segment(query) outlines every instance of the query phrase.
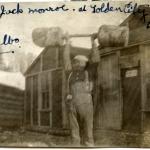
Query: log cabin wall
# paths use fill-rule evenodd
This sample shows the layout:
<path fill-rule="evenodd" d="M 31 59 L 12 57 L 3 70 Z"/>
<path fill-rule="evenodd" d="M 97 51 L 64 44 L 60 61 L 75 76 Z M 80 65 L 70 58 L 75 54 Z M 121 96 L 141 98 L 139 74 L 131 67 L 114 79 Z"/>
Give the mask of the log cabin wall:
<path fill-rule="evenodd" d="M 3 127 L 17 127 L 23 126 L 23 113 L 24 113 L 23 109 L 24 95 L 24 91 L 16 88 L 4 85 L 1 84 L 0 87 L 0 126 Z"/>

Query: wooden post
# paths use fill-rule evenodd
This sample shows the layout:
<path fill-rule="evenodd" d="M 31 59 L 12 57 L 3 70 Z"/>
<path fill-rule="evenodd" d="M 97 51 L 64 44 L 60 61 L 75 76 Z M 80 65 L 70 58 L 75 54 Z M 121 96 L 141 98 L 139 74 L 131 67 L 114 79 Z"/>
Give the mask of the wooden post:
<path fill-rule="evenodd" d="M 59 49 L 60 48 L 56 47 L 56 56 L 55 54 L 56 58 L 55 56 L 56 64 L 55 68 L 56 67 L 57 69 L 59 66 Z"/>
<path fill-rule="evenodd" d="M 146 51 L 143 47 L 143 45 L 141 45 L 139 46 L 140 56 L 140 60 L 141 74 L 141 96 L 142 94 L 141 99 L 141 105 L 142 109 L 141 114 L 141 130 L 143 133 L 144 129 L 144 119 L 145 115 L 144 114 L 145 110 L 145 106 L 147 98 L 146 93 L 146 86 L 145 81 L 146 67 L 145 69 L 146 59 L 147 59 L 146 56 Z"/>
<path fill-rule="evenodd" d="M 27 105 L 26 107 L 27 103 L 26 105 L 27 95 L 27 76 L 25 79 L 25 91 L 24 104 L 24 113 L 23 111 L 24 115 L 22 116 L 24 116 L 23 120 L 23 124 L 27 125 L 26 124 L 27 120 L 26 116 L 26 112 L 27 110 L 26 109 Z"/>
<path fill-rule="evenodd" d="M 41 105 L 42 98 L 41 91 L 41 74 L 38 74 L 38 126 L 41 126 L 41 113 L 40 115 Z"/>
<path fill-rule="evenodd" d="M 66 92 L 66 77 L 65 72 L 66 71 L 62 70 L 62 122 L 63 128 L 67 128 L 68 127 L 68 123 L 67 110 L 65 100 L 66 96 L 65 98 L 66 94 L 65 96 Z"/>
<path fill-rule="evenodd" d="M 50 121 L 49 124 L 50 122 L 50 128 L 52 128 L 52 74 L 51 70 L 48 74 L 48 78 L 49 88 L 49 104 L 50 112 L 49 113 L 50 117 L 49 115 L 50 119 L 49 117 Z"/>
<path fill-rule="evenodd" d="M 33 78 L 32 76 L 31 83 L 31 108 L 30 121 L 32 127 L 33 125 Z"/>
<path fill-rule="evenodd" d="M 116 54 L 117 54 L 118 64 L 118 81 L 119 91 L 119 95 L 120 107 L 119 105 L 120 109 L 120 113 L 121 111 L 120 115 L 119 120 L 120 118 L 120 129 L 122 129 L 123 121 L 123 98 L 122 93 L 123 95 L 122 91 L 122 87 L 121 83 L 122 85 L 121 80 L 121 71 L 120 58 L 120 51 L 117 51 Z"/>

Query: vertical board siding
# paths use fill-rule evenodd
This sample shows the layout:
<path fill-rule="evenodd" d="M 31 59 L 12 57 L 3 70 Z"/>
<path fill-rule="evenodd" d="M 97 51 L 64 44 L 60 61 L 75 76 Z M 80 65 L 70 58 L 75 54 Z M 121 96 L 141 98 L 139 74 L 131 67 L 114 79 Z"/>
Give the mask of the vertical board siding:
<path fill-rule="evenodd" d="M 28 71 L 30 72 L 30 74 L 34 73 L 32 74 L 37 73 L 40 71 L 40 58 L 36 61 L 37 62 L 33 64 L 32 69 L 31 67 Z"/>
<path fill-rule="evenodd" d="M 32 89 L 31 83 L 32 77 L 27 77 L 26 80 L 26 104 L 25 109 L 26 113 L 25 111 L 26 115 L 24 116 L 26 116 L 25 123 L 26 125 L 30 125 L 30 121 L 31 117 L 30 119 L 31 113 L 31 87 Z"/>
<path fill-rule="evenodd" d="M 106 57 L 102 57 L 101 62 L 101 64 L 98 76 L 99 76 L 100 90 L 100 97 L 102 97 L 98 100 L 100 100 L 99 105 L 99 125 L 97 125 L 101 128 L 112 129 L 120 129 L 121 127 L 121 120 L 120 116 L 121 110 L 120 108 L 121 106 L 119 94 L 119 81 L 120 79 L 119 74 L 118 61 L 118 57 L 116 54 L 112 54 Z"/>
<path fill-rule="evenodd" d="M 150 90 L 149 92 L 150 86 L 149 88 L 150 84 L 150 53 L 149 48 L 150 50 L 150 45 L 142 45 L 141 47 L 140 45 L 141 59 L 141 66 L 142 82 L 142 97 L 143 95 L 142 99 L 143 103 L 142 101 L 142 109 L 145 110 L 149 110 L 150 112 L 150 99 L 149 94 Z"/>
<path fill-rule="evenodd" d="M 49 46 L 51 47 L 47 47 L 46 50 L 43 54 L 43 61 L 42 59 L 43 63 L 42 70 L 47 70 L 52 69 L 58 67 L 56 66 L 58 61 L 57 59 L 59 58 L 55 55 L 58 54 L 56 52 L 58 49 L 58 47 L 53 46 L 55 47 Z"/>
<path fill-rule="evenodd" d="M 53 108 L 52 112 L 53 116 L 52 114 L 52 127 L 55 128 L 62 128 L 62 70 L 55 70 L 57 71 L 53 71 L 52 74 L 52 110 Z"/>
<path fill-rule="evenodd" d="M 69 128 L 69 123 L 68 112 L 68 108 L 66 106 L 66 99 L 67 89 L 66 91 L 67 87 L 67 76 L 64 70 L 63 69 L 62 76 L 62 122 L 63 128 Z"/>
<path fill-rule="evenodd" d="M 25 108 L 26 114 L 26 124 L 33 126 L 48 126 L 51 128 L 62 128 L 62 70 L 60 69 L 56 70 L 52 70 L 40 73 L 40 74 L 35 75 L 27 77 L 26 82 L 26 104 Z"/>
<path fill-rule="evenodd" d="M 41 94 L 41 100 L 40 113 L 40 117 L 41 125 L 44 126 L 50 126 L 50 110 L 49 112 L 50 108 L 50 104 L 51 98 L 49 94 L 50 90 L 49 92 L 50 83 L 51 84 L 49 81 L 49 73 L 51 72 L 45 72 L 41 73 L 41 91 L 39 91 Z"/>
<path fill-rule="evenodd" d="M 140 45 L 140 50 L 141 56 L 140 54 L 141 60 L 141 79 L 142 85 L 141 83 L 142 87 L 141 91 L 142 93 L 142 105 L 141 103 L 142 107 L 142 131 L 146 132 L 150 132 L 150 128 L 148 124 L 150 123 L 150 118 L 149 120 L 150 112 L 150 93 L 149 95 L 150 91 L 150 53 L 149 48 L 150 50 L 150 45 Z"/>
<path fill-rule="evenodd" d="M 52 126 L 52 75 L 50 71 L 48 74 L 48 76 L 49 90 L 49 108 L 51 111 L 49 115 L 49 124 L 51 128 Z"/>
<path fill-rule="evenodd" d="M 34 76 L 33 77 L 33 123 L 34 125 L 38 125 L 38 75 Z"/>

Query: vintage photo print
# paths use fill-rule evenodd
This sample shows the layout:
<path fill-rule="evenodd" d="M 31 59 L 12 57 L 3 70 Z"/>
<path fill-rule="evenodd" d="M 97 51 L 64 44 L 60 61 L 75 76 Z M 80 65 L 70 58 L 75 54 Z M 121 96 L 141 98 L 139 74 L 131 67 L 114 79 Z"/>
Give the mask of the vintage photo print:
<path fill-rule="evenodd" d="M 149 0 L 137 1 L 108 1 L 81 2 L 24 2 L 0 3 L 0 147 L 37 147 L 62 148 L 69 147 L 74 148 L 105 147 L 109 148 L 118 147 L 124 148 L 139 147 L 150 147 L 150 4 Z"/>

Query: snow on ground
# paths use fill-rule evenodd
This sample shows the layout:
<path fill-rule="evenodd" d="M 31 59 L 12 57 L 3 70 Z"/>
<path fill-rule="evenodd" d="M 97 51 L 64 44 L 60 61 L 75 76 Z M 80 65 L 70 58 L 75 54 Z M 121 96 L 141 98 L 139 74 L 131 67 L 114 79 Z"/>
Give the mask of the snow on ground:
<path fill-rule="evenodd" d="M 51 135 L 47 134 L 40 133 L 34 132 L 28 132 L 30 131 L 21 132 L 20 130 L 16 131 L 14 130 L 12 131 L 8 130 L 2 131 L 0 131 L 0 147 L 65 147 L 63 146 L 67 147 L 69 142 L 70 137 L 56 136 Z"/>
<path fill-rule="evenodd" d="M 19 72 L 8 72 L 0 70 L 0 84 L 1 84 L 13 87 L 18 88 L 22 90 L 26 89 L 25 88 L 25 77 Z"/>

